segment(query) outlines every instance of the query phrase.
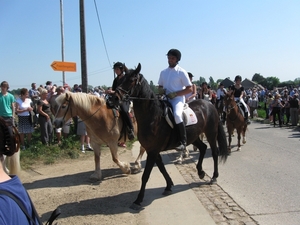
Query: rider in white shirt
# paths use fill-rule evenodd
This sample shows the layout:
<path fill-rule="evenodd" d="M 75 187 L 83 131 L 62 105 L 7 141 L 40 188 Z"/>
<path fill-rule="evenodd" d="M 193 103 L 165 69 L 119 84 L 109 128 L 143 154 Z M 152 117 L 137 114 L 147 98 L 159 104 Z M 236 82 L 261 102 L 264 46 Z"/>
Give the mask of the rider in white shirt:
<path fill-rule="evenodd" d="M 184 125 L 182 117 L 184 102 L 185 104 L 185 95 L 189 94 L 192 90 L 192 84 L 186 71 L 177 64 L 181 58 L 181 52 L 176 49 L 171 49 L 167 54 L 169 67 L 164 70 L 160 73 L 160 77 L 158 82 L 159 86 L 159 93 L 161 94 L 166 93 L 168 99 L 171 104 L 173 109 L 175 122 L 179 132 L 180 136 L 180 145 L 175 149 L 179 151 L 183 151 L 186 147 L 187 141 L 185 125 Z"/>

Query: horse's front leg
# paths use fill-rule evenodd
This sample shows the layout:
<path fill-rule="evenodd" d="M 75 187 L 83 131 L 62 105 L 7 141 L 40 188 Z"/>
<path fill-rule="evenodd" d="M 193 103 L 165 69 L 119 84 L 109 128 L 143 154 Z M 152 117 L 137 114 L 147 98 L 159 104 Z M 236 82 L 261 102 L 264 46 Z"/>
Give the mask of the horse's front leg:
<path fill-rule="evenodd" d="M 151 152 L 147 155 L 146 165 L 142 176 L 142 182 L 141 186 L 140 191 L 137 198 L 134 202 L 130 207 L 130 208 L 135 210 L 139 210 L 143 207 L 141 207 L 141 202 L 143 201 L 145 190 L 146 184 L 148 181 L 152 170 L 156 160 L 156 154 Z"/>
<path fill-rule="evenodd" d="M 238 133 L 238 146 L 237 151 L 240 151 L 241 149 L 241 131 L 236 132 Z"/>
<path fill-rule="evenodd" d="M 93 174 L 90 177 L 90 179 L 94 181 L 98 181 L 102 179 L 102 174 L 100 166 L 100 162 L 101 148 L 99 144 L 97 144 L 91 143 L 92 147 L 94 151 L 95 170 Z"/>
<path fill-rule="evenodd" d="M 117 150 L 118 152 L 118 147 L 117 142 L 111 142 L 110 144 L 109 142 L 109 146 L 111 153 L 112 159 L 120 168 L 124 174 L 131 174 L 130 164 L 126 162 L 123 162 L 118 159 L 118 155 Z"/>
<path fill-rule="evenodd" d="M 141 171 L 142 169 L 141 161 L 142 157 L 146 150 L 141 145 L 140 147 L 140 151 L 138 157 L 136 159 L 134 164 L 135 164 L 133 169 L 132 167 L 132 173 L 137 173 Z"/>
<path fill-rule="evenodd" d="M 246 142 L 246 136 L 245 135 L 247 127 L 247 124 L 246 124 L 243 129 L 242 136 L 243 134 L 243 139 L 242 143 L 245 144 Z"/>

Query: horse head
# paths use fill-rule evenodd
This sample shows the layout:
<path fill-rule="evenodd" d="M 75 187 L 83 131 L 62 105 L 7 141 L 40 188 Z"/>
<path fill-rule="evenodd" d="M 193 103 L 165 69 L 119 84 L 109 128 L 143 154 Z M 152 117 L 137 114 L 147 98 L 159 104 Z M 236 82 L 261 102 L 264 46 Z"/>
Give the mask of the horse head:
<path fill-rule="evenodd" d="M 226 108 L 227 113 L 231 113 L 229 112 L 237 106 L 237 105 L 234 98 L 234 91 L 232 92 L 230 92 L 225 95 L 224 100 L 225 110 Z"/>
<path fill-rule="evenodd" d="M 58 97 L 55 100 L 59 106 L 55 115 L 54 122 L 55 127 L 57 127 L 58 128 L 63 126 L 65 122 L 69 120 L 72 116 L 71 110 L 69 110 L 69 105 L 71 98 L 71 93 L 69 92 L 65 92 L 67 93 L 62 94 Z"/>
<path fill-rule="evenodd" d="M 141 64 L 139 63 L 136 69 L 131 69 L 126 72 L 124 81 L 123 82 L 118 88 L 117 86 L 116 92 L 122 96 L 132 96 L 137 86 L 141 85 L 141 84 L 143 77 L 140 73 L 141 69 Z"/>

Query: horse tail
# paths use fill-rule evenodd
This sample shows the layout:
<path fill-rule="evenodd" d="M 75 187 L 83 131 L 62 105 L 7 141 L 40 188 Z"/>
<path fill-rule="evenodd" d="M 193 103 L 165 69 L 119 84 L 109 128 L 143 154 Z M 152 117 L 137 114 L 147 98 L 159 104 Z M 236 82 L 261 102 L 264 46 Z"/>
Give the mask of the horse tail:
<path fill-rule="evenodd" d="M 20 163 L 20 149 L 19 151 L 15 153 L 11 156 L 7 156 L 5 160 L 7 162 L 3 164 L 5 165 L 3 166 L 5 166 L 6 163 L 7 167 L 8 171 L 9 169 L 9 174 L 12 175 L 19 175 L 21 170 Z"/>
<path fill-rule="evenodd" d="M 228 154 L 227 143 L 226 135 L 221 121 L 219 121 L 218 126 L 218 134 L 217 138 L 219 150 L 220 161 L 225 163 L 227 159 Z"/>

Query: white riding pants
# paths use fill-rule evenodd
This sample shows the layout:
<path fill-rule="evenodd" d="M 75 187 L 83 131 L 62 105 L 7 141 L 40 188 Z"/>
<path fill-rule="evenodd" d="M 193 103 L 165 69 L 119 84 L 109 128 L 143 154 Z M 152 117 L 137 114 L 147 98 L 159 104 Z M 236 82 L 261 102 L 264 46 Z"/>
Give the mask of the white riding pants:
<path fill-rule="evenodd" d="M 239 101 L 244 105 L 245 111 L 246 113 L 250 112 L 248 110 L 248 107 L 246 103 L 245 103 L 243 98 L 235 97 L 235 101 Z"/>
<path fill-rule="evenodd" d="M 178 96 L 172 99 L 169 99 L 170 104 L 171 103 L 173 110 L 174 117 L 176 125 L 177 124 L 178 124 L 182 122 L 183 122 L 182 116 L 183 112 L 184 104 L 185 100 L 184 96 Z"/>

